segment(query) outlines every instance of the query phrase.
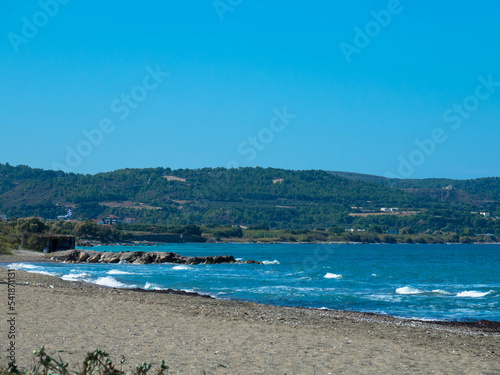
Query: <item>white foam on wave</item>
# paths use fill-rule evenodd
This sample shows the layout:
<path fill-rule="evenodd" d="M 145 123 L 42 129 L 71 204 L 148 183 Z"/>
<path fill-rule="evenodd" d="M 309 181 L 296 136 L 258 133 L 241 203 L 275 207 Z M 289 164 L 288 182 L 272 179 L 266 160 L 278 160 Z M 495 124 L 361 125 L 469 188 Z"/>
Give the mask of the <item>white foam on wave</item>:
<path fill-rule="evenodd" d="M 45 275 L 60 277 L 60 274 L 43 270 L 43 267 L 25 263 L 13 263 L 6 266 L 7 268 L 8 269 L 23 270 L 30 273 L 35 273 Z"/>
<path fill-rule="evenodd" d="M 324 278 L 331 279 L 339 279 L 343 277 L 343 275 L 339 274 L 330 273 L 326 273 L 324 276 Z"/>
<path fill-rule="evenodd" d="M 128 286 L 120 282 L 113 277 L 109 276 L 106 277 L 99 277 L 95 282 L 96 284 L 110 287 L 119 288 L 123 288 Z"/>
<path fill-rule="evenodd" d="M 445 291 L 446 290 L 439 289 L 435 289 L 437 290 L 432 290 L 432 293 L 440 294 L 445 295 L 452 295 L 453 293 Z"/>
<path fill-rule="evenodd" d="M 143 289 L 150 290 L 156 290 L 160 291 L 161 290 L 165 290 L 165 288 L 163 288 L 154 283 L 146 282 L 143 288 Z"/>
<path fill-rule="evenodd" d="M 132 274 L 132 273 L 124 271 L 114 269 L 107 272 L 110 275 L 125 275 Z"/>
<path fill-rule="evenodd" d="M 419 289 L 410 287 L 408 286 L 404 286 L 406 287 L 397 288 L 396 291 L 397 294 L 408 295 L 418 294 L 423 293 L 423 291 Z"/>
<path fill-rule="evenodd" d="M 70 273 L 69 275 L 65 275 L 61 277 L 63 280 L 70 281 L 80 281 L 86 279 L 91 276 L 90 274 L 83 272 L 79 273 Z"/>
<path fill-rule="evenodd" d="M 478 298 L 483 297 L 495 291 L 491 290 L 487 292 L 471 291 L 466 291 L 460 292 L 455 296 L 459 297 L 463 297 Z"/>
<path fill-rule="evenodd" d="M 21 263 L 13 263 L 8 265 L 7 264 L 7 269 L 11 269 L 29 272 L 30 273 L 37 273 L 41 275 L 54 276 L 58 277 L 61 275 L 55 272 L 44 271 L 42 266 L 35 266 L 31 264 Z"/>
<path fill-rule="evenodd" d="M 178 265 L 171 268 L 174 270 L 189 270 L 193 268 L 185 265 Z"/>
<path fill-rule="evenodd" d="M 23 263 L 14 263 L 7 265 L 8 270 L 9 269 L 20 269 L 18 270 L 25 269 L 37 269 L 41 268 L 40 266 L 36 266 L 31 264 Z"/>
<path fill-rule="evenodd" d="M 279 264 L 281 263 L 277 260 L 270 261 L 268 260 L 264 260 L 262 263 L 265 265 L 270 265 Z"/>

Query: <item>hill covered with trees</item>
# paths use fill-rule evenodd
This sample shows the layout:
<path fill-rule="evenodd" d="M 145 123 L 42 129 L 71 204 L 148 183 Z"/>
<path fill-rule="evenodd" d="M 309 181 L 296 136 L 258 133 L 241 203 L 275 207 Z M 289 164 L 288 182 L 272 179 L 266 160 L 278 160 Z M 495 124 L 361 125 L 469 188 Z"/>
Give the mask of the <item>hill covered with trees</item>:
<path fill-rule="evenodd" d="M 494 205 L 493 210 L 500 200 L 500 177 L 493 177 L 465 180 L 457 180 L 442 178 L 414 179 L 394 179 L 378 176 L 345 172 L 328 172 L 334 175 L 354 180 L 380 184 L 386 186 L 400 189 L 421 195 L 434 197 L 438 197 L 451 203 L 469 203 L 476 207 L 489 208 L 492 203 Z"/>
<path fill-rule="evenodd" d="M 353 178 L 367 175 L 346 175 L 318 170 L 298 171 L 268 168 L 245 168 L 235 169 L 213 168 L 173 170 L 169 168 L 127 169 L 93 175 L 88 175 L 41 170 L 23 166 L 0 165 L 0 213 L 12 218 L 37 216 L 46 219 L 54 219 L 72 209 L 74 220 L 102 219 L 108 215 L 137 219 L 137 224 L 178 225 L 218 225 L 268 228 L 277 230 L 327 228 L 371 230 L 382 233 L 409 228 L 414 232 L 452 231 L 461 234 L 500 234 L 500 221 L 493 218 L 500 215 L 500 178 L 469 180 L 430 179 L 422 180 L 392 180 L 381 177 L 371 178 Z M 380 212 L 383 207 L 399 208 L 397 212 Z M 487 218 L 480 215 L 487 210 L 491 216 Z"/>

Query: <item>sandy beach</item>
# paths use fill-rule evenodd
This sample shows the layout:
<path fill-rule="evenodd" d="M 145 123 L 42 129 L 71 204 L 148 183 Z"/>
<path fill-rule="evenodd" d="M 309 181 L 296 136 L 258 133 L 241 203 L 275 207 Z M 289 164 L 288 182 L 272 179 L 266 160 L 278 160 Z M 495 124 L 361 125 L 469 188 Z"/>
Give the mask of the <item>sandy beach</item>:
<path fill-rule="evenodd" d="M 180 295 L 105 288 L 79 282 L 68 282 L 51 276 L 15 271 L 16 327 L 16 358 L 20 367 L 32 365 L 33 360 L 32 351 L 44 345 L 49 353 L 58 355 L 73 364 L 79 364 L 85 352 L 98 348 L 107 351 L 117 363 L 123 353 L 127 358 L 126 367 L 130 368 L 137 363 L 150 362 L 155 366 L 164 358 L 174 374 L 227 374 L 500 374 L 500 323 L 482 322 L 471 324 L 453 322 L 443 323 L 413 321 L 372 314 L 271 306 L 252 303 Z M 15 250 L 14 256 L 0 256 L 0 263 L 39 261 L 43 259 L 41 254 Z M 1 269 L 3 308 L 2 318 L 7 321 L 7 270 Z M 8 326 L 5 322 L 1 335 L 2 353 L 6 351 Z M 0 364 L 7 365 L 6 355 L 2 354 Z"/>

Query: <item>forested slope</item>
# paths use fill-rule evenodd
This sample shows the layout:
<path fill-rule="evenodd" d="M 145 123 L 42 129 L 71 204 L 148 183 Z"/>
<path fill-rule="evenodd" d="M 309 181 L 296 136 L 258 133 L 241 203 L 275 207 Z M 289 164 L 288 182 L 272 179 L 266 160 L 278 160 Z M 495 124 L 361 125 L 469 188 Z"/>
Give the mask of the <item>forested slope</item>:
<path fill-rule="evenodd" d="M 368 182 L 357 179 L 341 177 L 332 173 L 318 170 L 296 171 L 268 168 L 245 168 L 228 170 L 223 168 L 185 169 L 172 170 L 168 168 L 126 169 L 92 175 L 86 175 L 49 171 L 0 163 L 0 212 L 10 217 L 38 216 L 49 219 L 65 214 L 68 208 L 73 209 L 73 219 L 96 219 L 112 213 L 120 217 L 133 217 L 144 223 L 179 224 L 216 224 L 250 226 L 264 223 L 276 228 L 352 227 L 366 228 L 377 226 L 387 229 L 411 226 L 418 230 L 432 230 L 469 227 L 471 231 L 496 231 L 497 222 L 487 221 L 470 212 L 477 209 L 489 209 L 494 216 L 499 209 L 498 198 L 500 182 L 498 178 L 462 181 L 441 179 L 386 181 L 381 176 Z M 380 212 L 380 207 L 395 207 L 412 214 L 404 215 L 365 215 L 366 212 Z M 466 198 L 455 197 L 464 193 Z"/>

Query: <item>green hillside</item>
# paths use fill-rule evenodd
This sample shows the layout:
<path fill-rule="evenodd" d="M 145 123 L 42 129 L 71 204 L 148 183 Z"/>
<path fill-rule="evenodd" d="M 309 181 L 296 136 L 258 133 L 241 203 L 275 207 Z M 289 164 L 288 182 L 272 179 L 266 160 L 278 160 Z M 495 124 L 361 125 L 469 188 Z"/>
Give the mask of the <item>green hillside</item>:
<path fill-rule="evenodd" d="M 384 230 L 398 230 L 409 225 L 416 230 L 467 230 L 480 233 L 494 233 L 498 231 L 498 221 L 485 219 L 470 212 L 479 209 L 489 209 L 494 216 L 499 210 L 498 194 L 500 183 L 498 178 L 465 181 L 445 180 L 401 180 L 397 185 L 385 183 L 382 176 L 372 182 L 342 177 L 326 171 L 296 171 L 268 168 L 246 168 L 226 170 L 222 168 L 186 169 L 172 170 L 168 168 L 127 169 L 93 175 L 85 175 L 41 170 L 22 166 L 13 167 L 7 164 L 0 164 L 0 212 L 10 217 L 38 216 L 47 219 L 54 219 L 71 208 L 75 219 L 98 219 L 110 214 L 123 218 L 137 218 L 139 223 L 149 223 L 166 225 L 209 224 L 237 225 L 247 227 L 265 225 L 278 229 L 282 228 L 351 227 Z M 460 199 L 448 200 L 434 194 L 423 194 L 421 189 L 437 189 L 448 194 L 472 194 L 475 200 Z M 381 207 L 395 207 L 408 214 L 380 215 Z M 442 189 L 451 184 L 454 189 Z"/>
<path fill-rule="evenodd" d="M 441 178 L 415 179 L 390 179 L 385 177 L 370 175 L 345 172 L 328 172 L 334 175 L 357 181 L 361 181 L 379 184 L 386 186 L 400 189 L 417 194 L 430 196 L 439 200 L 446 200 L 451 203 L 467 203 L 477 207 L 490 208 L 489 205 L 500 203 L 500 177 L 493 177 L 465 180 L 457 180 Z"/>

